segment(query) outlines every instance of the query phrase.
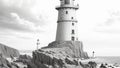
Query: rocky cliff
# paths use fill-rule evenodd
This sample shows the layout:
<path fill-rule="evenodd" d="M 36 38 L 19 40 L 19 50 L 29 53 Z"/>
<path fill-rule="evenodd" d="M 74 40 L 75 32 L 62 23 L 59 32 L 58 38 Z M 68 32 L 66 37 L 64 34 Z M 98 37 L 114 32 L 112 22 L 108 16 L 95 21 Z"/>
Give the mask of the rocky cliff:
<path fill-rule="evenodd" d="M 41 49 L 48 50 L 59 53 L 64 53 L 66 55 L 70 56 L 74 58 L 82 58 L 86 59 L 89 58 L 86 52 L 84 52 L 83 47 L 83 43 L 80 41 L 70 41 L 58 42 L 56 41 L 51 43 L 46 47 L 44 47 Z M 52 49 L 51 50 L 51 48 L 52 48 Z"/>
<path fill-rule="evenodd" d="M 35 68 L 35 67 L 33 67 L 35 66 L 37 67 L 36 68 L 82 68 L 83 68 L 81 64 L 80 66 L 80 62 L 79 62 L 75 59 L 69 57 L 65 57 L 65 56 L 59 53 L 59 54 L 56 53 L 52 51 L 50 52 L 46 51 L 42 51 L 41 49 L 38 51 L 33 52 L 33 60 L 32 65 L 34 63 L 34 65 L 34 66 L 33 66 L 31 66 L 31 68 Z"/>
<path fill-rule="evenodd" d="M 18 57 L 19 55 L 19 54 L 18 50 L 15 49 L 7 46 L 3 44 L 0 43 L 0 54 L 1 54 L 5 57 Z"/>
<path fill-rule="evenodd" d="M 31 68 L 83 68 L 84 66 L 81 64 L 80 59 L 84 59 L 82 58 L 86 59 L 89 58 L 86 52 L 83 51 L 83 46 L 82 42 L 78 41 L 73 41 L 57 42 L 56 41 L 51 43 L 46 47 L 42 47 L 44 48 L 37 50 L 33 52 L 33 56 L 32 63 L 34 64 L 33 67 L 31 65 Z M 37 67 L 34 67 L 35 66 Z"/>

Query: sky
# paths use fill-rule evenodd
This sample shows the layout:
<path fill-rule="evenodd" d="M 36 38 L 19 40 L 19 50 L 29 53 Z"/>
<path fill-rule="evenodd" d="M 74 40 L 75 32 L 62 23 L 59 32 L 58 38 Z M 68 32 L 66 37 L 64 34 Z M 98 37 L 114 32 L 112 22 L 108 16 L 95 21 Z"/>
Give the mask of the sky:
<path fill-rule="evenodd" d="M 56 6 L 59 6 L 59 0 L 0 0 L 0 43 L 6 44 L 8 46 L 21 50 L 35 50 L 36 48 L 37 39 L 40 39 L 40 43 L 39 48 L 46 46 L 50 43 L 54 41 L 56 36 L 57 23 L 58 11 L 56 10 L 55 9 Z M 79 40 L 83 42 L 84 48 L 85 51 L 88 52 L 89 56 L 93 55 L 92 54 L 92 51 L 95 51 L 95 55 L 98 56 L 120 56 L 120 6 L 120 1 L 118 0 L 76 0 L 76 4 L 78 3 L 80 7 L 78 11 L 77 12 L 78 26 Z"/>

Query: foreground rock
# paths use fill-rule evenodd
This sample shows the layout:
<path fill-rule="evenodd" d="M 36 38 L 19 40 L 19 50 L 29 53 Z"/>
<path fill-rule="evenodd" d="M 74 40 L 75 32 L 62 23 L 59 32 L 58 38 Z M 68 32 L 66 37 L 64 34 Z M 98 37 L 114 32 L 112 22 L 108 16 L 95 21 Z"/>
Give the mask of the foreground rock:
<path fill-rule="evenodd" d="M 31 62 L 35 65 L 31 66 L 31 68 L 34 68 L 32 67 L 36 66 L 36 68 L 82 68 L 85 66 L 81 64 L 80 59 L 87 59 L 88 57 L 87 53 L 83 51 L 83 47 L 82 42 L 78 41 L 67 41 L 65 42 L 53 42 L 48 45 L 48 46 L 41 49 L 37 50 L 33 52 L 33 58 Z"/>
<path fill-rule="evenodd" d="M 90 63 L 86 64 L 82 64 L 80 61 L 80 59 L 85 59 L 89 58 L 86 52 L 84 52 L 83 47 L 83 46 L 82 42 L 78 41 L 68 41 L 64 42 L 53 42 L 48 45 L 48 46 L 38 50 L 34 51 L 33 52 L 33 57 L 31 57 L 27 55 L 21 55 L 19 56 L 19 52 L 16 51 L 18 50 L 11 48 L 10 48 L 6 46 L 1 46 L 1 55 L 4 55 L 0 57 L 0 66 L 1 66 L 0 68 L 90 68 L 92 66 L 93 68 L 93 65 L 88 64 Z M 20 56 L 18 57 L 20 58 L 16 58 L 18 59 L 12 62 L 7 61 L 3 56 L 7 57 L 11 57 L 11 56 L 15 57 Z"/>
<path fill-rule="evenodd" d="M 2 56 L 2 54 L 0 54 L 0 68 L 20 68 L 17 64 L 13 62 L 9 62 L 7 59 Z"/>
<path fill-rule="evenodd" d="M 0 54 L 1 54 L 5 57 L 18 57 L 19 55 L 19 51 L 13 48 L 12 48 L 0 43 Z"/>

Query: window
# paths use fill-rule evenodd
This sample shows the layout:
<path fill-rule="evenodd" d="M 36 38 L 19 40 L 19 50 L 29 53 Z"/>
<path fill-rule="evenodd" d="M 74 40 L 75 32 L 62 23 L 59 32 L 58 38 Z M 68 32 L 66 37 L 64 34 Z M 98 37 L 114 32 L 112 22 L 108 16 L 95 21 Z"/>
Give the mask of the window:
<path fill-rule="evenodd" d="M 75 37 L 71 37 L 71 40 L 74 41 L 75 39 Z"/>
<path fill-rule="evenodd" d="M 75 32 L 76 31 L 72 30 L 72 34 L 75 34 Z"/>
<path fill-rule="evenodd" d="M 70 18 L 73 19 L 73 17 Z"/>
<path fill-rule="evenodd" d="M 66 14 L 68 14 L 68 11 L 66 11 Z"/>
<path fill-rule="evenodd" d="M 72 26 L 74 26 L 74 23 L 72 23 Z"/>
<path fill-rule="evenodd" d="M 65 2 L 65 4 L 70 4 L 70 0 L 64 0 Z"/>

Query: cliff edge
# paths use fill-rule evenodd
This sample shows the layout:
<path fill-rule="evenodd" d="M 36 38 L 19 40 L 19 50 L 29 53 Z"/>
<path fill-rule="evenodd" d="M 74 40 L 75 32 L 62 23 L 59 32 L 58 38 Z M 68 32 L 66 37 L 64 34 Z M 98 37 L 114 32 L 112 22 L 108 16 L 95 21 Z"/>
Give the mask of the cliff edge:
<path fill-rule="evenodd" d="M 73 58 L 83 58 L 85 59 L 89 58 L 87 54 L 88 53 L 84 51 L 83 48 L 83 43 L 80 41 L 68 41 L 60 42 L 56 41 L 51 43 L 46 47 L 41 48 L 44 50 L 46 50 L 53 51 L 58 53 L 62 53 L 67 55 Z"/>
<path fill-rule="evenodd" d="M 31 68 L 84 68 L 84 66 L 85 65 L 81 64 L 80 60 L 83 59 L 87 59 L 89 58 L 86 52 L 83 51 L 83 46 L 82 42 L 78 41 L 70 41 L 58 42 L 56 41 L 51 43 L 46 47 L 44 47 L 35 51 L 33 51 L 33 57 L 32 62 L 34 65 L 29 64 Z"/>
<path fill-rule="evenodd" d="M 13 48 L 12 48 L 0 43 L 0 54 L 1 54 L 5 57 L 18 57 L 19 55 L 19 51 Z"/>

